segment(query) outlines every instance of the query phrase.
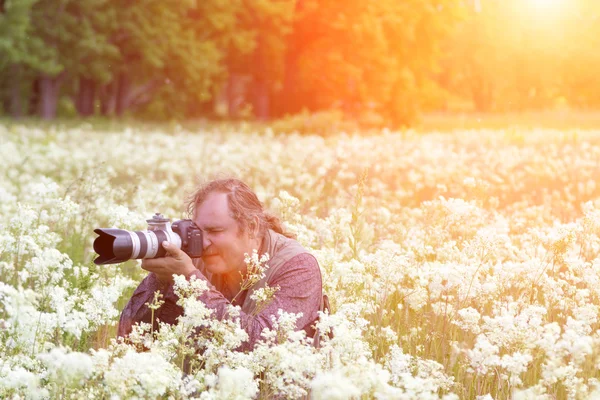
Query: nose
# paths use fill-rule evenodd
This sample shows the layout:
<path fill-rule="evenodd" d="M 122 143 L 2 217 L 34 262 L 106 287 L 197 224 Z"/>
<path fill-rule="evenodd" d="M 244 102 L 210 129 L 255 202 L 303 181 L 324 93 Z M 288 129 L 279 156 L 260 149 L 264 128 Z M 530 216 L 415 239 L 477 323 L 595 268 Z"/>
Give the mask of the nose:
<path fill-rule="evenodd" d="M 210 239 L 206 233 L 204 233 L 203 236 L 203 250 L 205 250 L 213 243 L 210 240 Z"/>

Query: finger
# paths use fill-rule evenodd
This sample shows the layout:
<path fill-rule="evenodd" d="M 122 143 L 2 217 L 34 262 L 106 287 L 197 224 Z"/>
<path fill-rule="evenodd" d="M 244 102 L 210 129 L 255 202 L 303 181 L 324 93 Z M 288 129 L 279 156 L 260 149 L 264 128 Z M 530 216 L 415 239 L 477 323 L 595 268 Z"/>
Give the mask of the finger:
<path fill-rule="evenodd" d="M 164 268 L 165 267 L 163 259 L 159 258 L 157 259 L 144 259 L 142 262 L 141 268 L 148 271 L 156 271 Z"/>
<path fill-rule="evenodd" d="M 141 264 L 141 268 L 148 271 L 151 271 L 155 269 L 155 264 L 154 266 L 153 260 L 145 259 L 143 259 Z"/>
<path fill-rule="evenodd" d="M 174 258 L 178 259 L 182 259 L 185 253 L 180 249 L 176 246 L 169 242 L 165 241 L 161 243 L 163 247 L 166 251 L 168 255 Z"/>

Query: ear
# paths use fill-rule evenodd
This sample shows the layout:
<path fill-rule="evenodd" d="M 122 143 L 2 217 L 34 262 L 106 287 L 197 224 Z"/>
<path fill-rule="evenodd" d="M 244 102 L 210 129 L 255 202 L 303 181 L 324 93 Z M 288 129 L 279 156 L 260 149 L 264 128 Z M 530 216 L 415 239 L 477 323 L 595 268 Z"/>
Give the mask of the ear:
<path fill-rule="evenodd" d="M 254 216 L 251 220 L 249 224 L 249 235 L 251 239 L 258 237 L 259 233 L 259 220 L 258 216 Z"/>

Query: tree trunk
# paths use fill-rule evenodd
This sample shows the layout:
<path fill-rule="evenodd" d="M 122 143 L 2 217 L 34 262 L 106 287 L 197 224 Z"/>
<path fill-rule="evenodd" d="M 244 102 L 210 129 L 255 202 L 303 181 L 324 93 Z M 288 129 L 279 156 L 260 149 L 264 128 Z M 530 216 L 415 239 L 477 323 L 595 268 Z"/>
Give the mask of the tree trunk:
<path fill-rule="evenodd" d="M 493 104 L 493 95 L 492 88 L 491 84 L 485 81 L 485 78 L 476 78 L 471 81 L 472 100 L 475 106 L 476 111 L 481 112 L 487 112 L 491 111 Z"/>
<path fill-rule="evenodd" d="M 10 113 L 11 101 L 10 97 L 6 96 L 3 96 L 2 99 L 2 114 L 8 114 Z"/>
<path fill-rule="evenodd" d="M 254 98 L 253 100 L 254 110 L 256 118 L 263 121 L 268 119 L 270 116 L 270 108 L 269 89 L 267 83 L 263 80 L 259 80 L 255 82 L 254 89 Z"/>
<path fill-rule="evenodd" d="M 156 89 L 160 87 L 162 80 L 158 79 L 151 80 L 140 86 L 132 86 L 131 81 L 125 73 L 120 73 L 112 82 L 99 88 L 98 95 L 100 102 L 100 111 L 101 115 L 106 116 L 113 115 L 122 116 L 126 110 L 131 109 L 145 105 L 152 100 L 152 96 Z"/>
<path fill-rule="evenodd" d="M 21 81 L 21 67 L 17 64 L 12 64 L 10 67 L 10 75 L 9 79 L 10 95 L 10 105 L 9 107 L 10 115 L 15 118 L 20 118 L 23 114 L 22 104 Z"/>
<path fill-rule="evenodd" d="M 226 91 L 226 98 L 229 118 L 237 118 L 239 115 L 240 95 L 239 84 L 239 74 L 234 73 L 230 71 L 228 78 L 227 86 Z"/>
<path fill-rule="evenodd" d="M 39 114 L 42 119 L 52 119 L 56 117 L 58 101 L 59 90 L 61 82 L 61 77 L 53 77 L 43 74 L 40 78 L 39 83 L 40 91 Z"/>
<path fill-rule="evenodd" d="M 300 92 L 299 87 L 298 64 L 298 60 L 303 44 L 307 44 L 309 39 L 304 42 L 301 35 L 294 31 L 287 37 L 284 62 L 284 67 L 283 86 L 277 97 L 277 100 L 274 105 L 275 108 L 274 113 L 278 116 L 282 116 L 288 113 L 295 113 L 300 111 L 302 107 L 302 101 L 299 97 Z M 300 14 L 304 9 L 304 0 L 297 0 L 295 7 L 295 14 Z M 296 23 L 293 28 L 294 30 L 297 28 Z"/>
<path fill-rule="evenodd" d="M 35 116 L 39 114 L 40 91 L 40 82 L 39 77 L 36 76 L 32 81 L 31 86 L 31 91 L 29 97 L 28 104 L 27 115 L 31 116 Z"/>
<path fill-rule="evenodd" d="M 123 115 L 124 111 L 128 108 L 127 99 L 129 90 L 130 82 L 126 74 L 124 73 L 120 73 L 117 78 L 116 96 L 115 113 L 119 117 Z"/>
<path fill-rule="evenodd" d="M 160 78 L 156 78 L 137 86 L 132 85 L 131 80 L 125 75 L 125 81 L 121 81 L 122 94 L 121 99 L 122 112 L 129 109 L 134 110 L 147 104 L 152 101 L 154 95 L 157 89 L 160 88 L 164 81 Z"/>
<path fill-rule="evenodd" d="M 116 81 L 111 81 L 111 82 L 100 87 L 99 91 L 100 107 L 100 112 L 102 116 L 108 116 L 112 115 L 115 111 L 116 105 Z"/>
<path fill-rule="evenodd" d="M 287 113 L 294 113 L 298 111 L 298 100 L 296 94 L 298 93 L 297 88 L 297 83 L 298 79 L 297 74 L 297 55 L 291 51 L 288 51 L 285 58 L 283 86 L 279 97 L 281 101 L 278 101 L 277 114 L 281 116 Z"/>
<path fill-rule="evenodd" d="M 80 77 L 79 82 L 79 86 L 75 104 L 78 112 L 83 117 L 90 116 L 94 114 L 96 90 L 96 84 L 92 79 Z"/>
<path fill-rule="evenodd" d="M 266 70 L 265 65 L 268 61 L 264 53 L 264 39 L 260 34 L 257 39 L 257 43 L 254 55 L 254 61 L 257 73 L 254 74 L 253 104 L 255 115 L 259 120 L 267 120 L 270 116 L 270 102 L 269 96 L 270 96 L 268 84 L 268 77 L 264 76 L 264 71 Z"/>

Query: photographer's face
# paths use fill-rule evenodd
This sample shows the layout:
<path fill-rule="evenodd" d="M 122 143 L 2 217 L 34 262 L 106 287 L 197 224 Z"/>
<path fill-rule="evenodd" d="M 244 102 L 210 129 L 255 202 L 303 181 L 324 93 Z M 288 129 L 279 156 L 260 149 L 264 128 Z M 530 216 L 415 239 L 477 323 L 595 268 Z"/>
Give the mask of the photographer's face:
<path fill-rule="evenodd" d="M 193 220 L 203 233 L 203 253 L 202 260 L 208 272 L 219 274 L 230 274 L 236 280 L 239 276 L 239 272 L 245 273 L 246 267 L 244 260 L 244 253 L 252 254 L 253 247 L 257 249 L 260 243 L 255 239 L 251 238 L 249 229 L 242 233 L 236 220 L 231 217 L 226 193 L 215 192 L 208 195 L 204 201 L 196 209 Z"/>

